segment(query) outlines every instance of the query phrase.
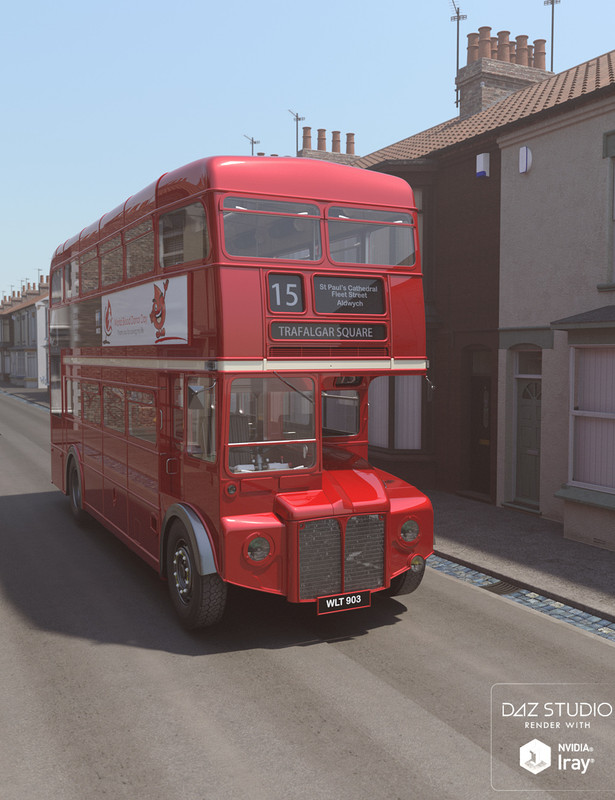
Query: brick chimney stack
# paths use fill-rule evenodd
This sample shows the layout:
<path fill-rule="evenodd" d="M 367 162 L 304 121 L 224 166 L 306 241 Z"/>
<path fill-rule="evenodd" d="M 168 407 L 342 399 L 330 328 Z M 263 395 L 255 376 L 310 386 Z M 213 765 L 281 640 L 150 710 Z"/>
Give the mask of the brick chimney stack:
<path fill-rule="evenodd" d="M 509 31 L 499 31 L 496 38 L 491 36 L 491 28 L 485 26 L 468 35 L 467 56 L 467 65 L 459 70 L 457 78 L 460 100 L 460 118 L 466 118 L 487 108 L 507 96 L 531 84 L 544 80 L 553 74 L 545 69 L 546 55 L 545 51 L 546 39 L 536 39 L 533 45 L 528 44 L 528 35 L 518 35 L 511 41 Z"/>
<path fill-rule="evenodd" d="M 316 158 L 343 164 L 352 164 L 361 156 L 355 155 L 355 134 L 351 132 L 346 133 L 346 152 L 342 154 L 341 145 L 341 133 L 338 129 L 331 132 L 331 152 L 327 151 L 327 145 L 326 141 L 327 131 L 323 128 L 318 129 L 317 147 L 316 151 L 312 149 L 312 136 L 310 127 L 305 126 L 303 129 L 303 145 L 302 149 L 298 154 L 299 157 L 308 158 Z"/>

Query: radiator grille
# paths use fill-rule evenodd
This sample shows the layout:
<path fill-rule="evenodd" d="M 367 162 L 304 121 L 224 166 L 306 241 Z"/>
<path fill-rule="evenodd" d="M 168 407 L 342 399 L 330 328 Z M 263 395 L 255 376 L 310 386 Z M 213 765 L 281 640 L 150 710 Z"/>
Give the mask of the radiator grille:
<path fill-rule="evenodd" d="M 376 588 L 383 585 L 384 560 L 384 519 L 376 514 L 350 517 L 346 526 L 345 547 L 344 591 Z"/>
<path fill-rule="evenodd" d="M 377 588 L 384 585 L 384 543 L 385 527 L 384 518 L 377 515 L 362 515 L 343 520 L 332 518 L 310 521 L 303 524 L 299 531 L 300 581 L 300 599 L 307 599 L 350 591 Z"/>

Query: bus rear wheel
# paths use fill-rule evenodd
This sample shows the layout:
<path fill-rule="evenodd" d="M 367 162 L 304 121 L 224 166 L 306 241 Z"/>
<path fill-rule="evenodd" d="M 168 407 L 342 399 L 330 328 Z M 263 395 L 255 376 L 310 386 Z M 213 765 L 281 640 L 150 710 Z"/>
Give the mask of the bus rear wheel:
<path fill-rule="evenodd" d="M 85 520 L 86 514 L 82 507 L 83 499 L 80 472 L 77 464 L 73 457 L 70 463 L 68 475 L 68 492 L 71 511 L 76 521 L 81 523 Z"/>
<path fill-rule="evenodd" d="M 227 594 L 227 586 L 217 573 L 202 575 L 198 572 L 197 561 L 191 541 L 182 522 L 176 520 L 172 523 L 167 546 L 167 575 L 169 590 L 172 602 L 184 627 L 189 630 L 212 626 L 221 620 L 225 609 Z"/>

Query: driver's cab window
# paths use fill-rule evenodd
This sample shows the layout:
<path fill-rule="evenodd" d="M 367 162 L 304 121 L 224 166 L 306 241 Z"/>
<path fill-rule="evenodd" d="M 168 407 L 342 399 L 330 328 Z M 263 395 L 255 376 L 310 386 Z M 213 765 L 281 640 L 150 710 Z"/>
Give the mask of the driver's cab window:
<path fill-rule="evenodd" d="M 335 389 L 322 392 L 322 422 L 323 436 L 328 437 L 353 436 L 358 434 L 360 425 L 359 414 L 360 401 L 359 394 L 356 390 L 348 390 Z"/>
<path fill-rule="evenodd" d="M 234 473 L 242 472 L 292 470 L 310 468 L 316 464 L 314 393 L 314 382 L 312 378 L 293 376 L 234 378 L 231 387 L 229 425 L 229 470 Z"/>

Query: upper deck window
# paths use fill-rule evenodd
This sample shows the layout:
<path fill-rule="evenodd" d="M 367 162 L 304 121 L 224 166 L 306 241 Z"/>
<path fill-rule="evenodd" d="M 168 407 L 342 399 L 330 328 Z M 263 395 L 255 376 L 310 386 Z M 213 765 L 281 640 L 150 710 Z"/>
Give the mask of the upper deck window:
<path fill-rule="evenodd" d="M 272 259 L 317 261 L 322 257 L 319 210 L 316 205 L 298 202 L 277 201 L 254 198 L 226 197 L 223 202 L 223 228 L 226 253 L 232 256 Z"/>
<path fill-rule="evenodd" d="M 209 252 L 209 239 L 204 206 L 199 203 L 194 203 L 190 205 L 168 213 L 161 216 L 159 230 L 160 265 L 164 268 L 179 264 L 206 258 Z"/>
<path fill-rule="evenodd" d="M 144 222 L 133 227 L 126 231 L 124 235 L 126 254 L 126 272 L 128 277 L 133 277 L 154 271 L 154 235 L 151 219 Z"/>
<path fill-rule="evenodd" d="M 328 229 L 330 256 L 332 261 L 338 263 L 368 264 L 388 266 L 413 266 L 415 262 L 415 241 L 411 215 L 404 212 L 394 212 L 381 210 L 333 207 L 328 211 Z"/>
<path fill-rule="evenodd" d="M 62 291 L 63 269 L 61 267 L 52 273 L 51 280 L 51 300 L 52 304 L 56 304 L 62 302 Z"/>

